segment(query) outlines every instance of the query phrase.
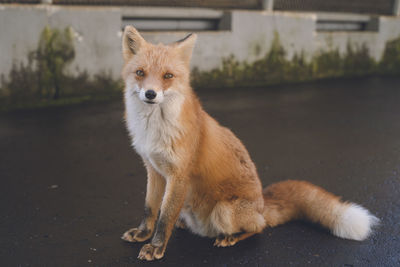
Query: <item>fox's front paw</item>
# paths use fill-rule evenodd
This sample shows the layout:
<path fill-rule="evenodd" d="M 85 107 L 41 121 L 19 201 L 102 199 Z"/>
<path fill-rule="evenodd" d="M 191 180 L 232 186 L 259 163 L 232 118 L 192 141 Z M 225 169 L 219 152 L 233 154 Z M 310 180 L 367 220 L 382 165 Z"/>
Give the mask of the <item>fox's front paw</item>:
<path fill-rule="evenodd" d="M 151 236 L 151 231 L 146 229 L 145 230 L 141 230 L 137 228 L 132 228 L 124 233 L 121 238 L 122 239 L 128 242 L 142 242 L 148 240 Z"/>
<path fill-rule="evenodd" d="M 149 244 L 145 244 L 141 249 L 138 257 L 139 259 L 144 260 L 151 261 L 155 259 L 161 259 L 164 255 L 164 251 L 163 247 L 156 247 L 150 243 Z"/>

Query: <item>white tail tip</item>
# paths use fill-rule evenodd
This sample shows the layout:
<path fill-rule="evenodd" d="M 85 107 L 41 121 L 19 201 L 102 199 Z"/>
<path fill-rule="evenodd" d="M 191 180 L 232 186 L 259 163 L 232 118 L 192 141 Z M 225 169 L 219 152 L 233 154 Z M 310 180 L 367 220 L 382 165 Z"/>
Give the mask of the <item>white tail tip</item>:
<path fill-rule="evenodd" d="M 357 240 L 359 241 L 364 240 L 372 233 L 372 228 L 379 224 L 379 219 L 373 215 L 366 209 L 354 203 L 350 203 L 346 205 L 340 214 L 336 223 L 332 230 L 333 234 L 341 238 Z"/>

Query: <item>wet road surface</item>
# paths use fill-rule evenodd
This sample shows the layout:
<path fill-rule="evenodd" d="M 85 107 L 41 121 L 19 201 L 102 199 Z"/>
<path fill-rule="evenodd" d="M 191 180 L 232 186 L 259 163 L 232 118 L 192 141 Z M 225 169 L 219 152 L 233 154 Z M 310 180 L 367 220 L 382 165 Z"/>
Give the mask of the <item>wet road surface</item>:
<path fill-rule="evenodd" d="M 150 266 L 396 266 L 400 264 L 400 78 L 367 78 L 349 80 L 327 81 L 310 84 L 278 86 L 265 89 L 233 89 L 201 91 L 200 95 L 206 110 L 223 124 L 231 128 L 245 144 L 257 166 L 263 185 L 286 179 L 303 179 L 319 185 L 334 193 L 364 206 L 383 221 L 371 238 L 363 242 L 350 241 L 337 238 L 317 226 L 301 222 L 294 222 L 271 229 L 229 248 L 213 248 L 213 240 L 196 236 L 184 230 L 175 230 L 163 259 L 153 263 L 143 263 L 136 259 L 142 244 L 127 244 L 119 239 L 123 232 L 138 225 L 141 219 L 145 193 L 146 175 L 140 159 L 131 148 L 122 118 L 123 106 L 121 101 L 30 111 L 24 111 L 0 116 L 0 266 Z"/>

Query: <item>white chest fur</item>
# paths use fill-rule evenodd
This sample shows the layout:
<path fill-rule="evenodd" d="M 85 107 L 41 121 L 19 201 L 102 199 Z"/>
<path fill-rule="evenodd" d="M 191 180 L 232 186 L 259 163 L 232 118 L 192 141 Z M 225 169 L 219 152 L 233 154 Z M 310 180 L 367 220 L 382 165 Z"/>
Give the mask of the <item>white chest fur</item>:
<path fill-rule="evenodd" d="M 159 104 L 147 104 L 138 98 L 135 88 L 127 88 L 124 95 L 126 112 L 126 122 L 129 133 L 132 138 L 132 144 L 138 153 L 140 155 L 151 163 L 156 170 L 161 174 L 165 176 L 165 166 L 169 164 L 176 164 L 179 157 L 176 153 L 173 148 L 174 141 L 182 134 L 183 130 L 180 123 L 180 119 L 181 107 L 184 99 L 181 94 L 169 90 L 164 93 L 164 101 Z"/>

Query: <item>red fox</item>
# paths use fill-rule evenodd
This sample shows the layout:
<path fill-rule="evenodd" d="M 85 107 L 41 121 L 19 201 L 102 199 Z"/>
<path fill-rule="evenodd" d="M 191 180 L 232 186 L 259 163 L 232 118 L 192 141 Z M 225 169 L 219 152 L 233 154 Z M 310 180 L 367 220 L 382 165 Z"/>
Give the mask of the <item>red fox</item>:
<path fill-rule="evenodd" d="M 199 235 L 216 238 L 214 245 L 220 247 L 232 246 L 239 241 L 261 232 L 267 227 L 272 227 L 296 219 L 304 219 L 321 224 L 338 237 L 357 240 L 364 240 L 369 236 L 372 227 L 378 223 L 378 219 L 367 210 L 356 204 L 342 201 L 336 196 L 319 187 L 304 181 L 295 181 L 291 180 L 273 184 L 263 190 L 255 166 L 243 144 L 229 129 L 222 126 L 204 111 L 190 84 L 190 61 L 196 38 L 196 34 L 191 34 L 179 41 L 168 45 L 147 43 L 134 27 L 126 26 L 123 37 L 123 57 L 125 62 L 122 73 L 125 84 L 124 96 L 126 125 L 134 148 L 143 160 L 147 173 L 147 191 L 145 201 L 144 218 L 138 227 L 129 230 L 123 234 L 122 239 L 131 242 L 142 242 L 152 238 L 150 243 L 144 245 L 137 258 L 148 261 L 162 258 L 174 226 L 186 228 Z"/>

